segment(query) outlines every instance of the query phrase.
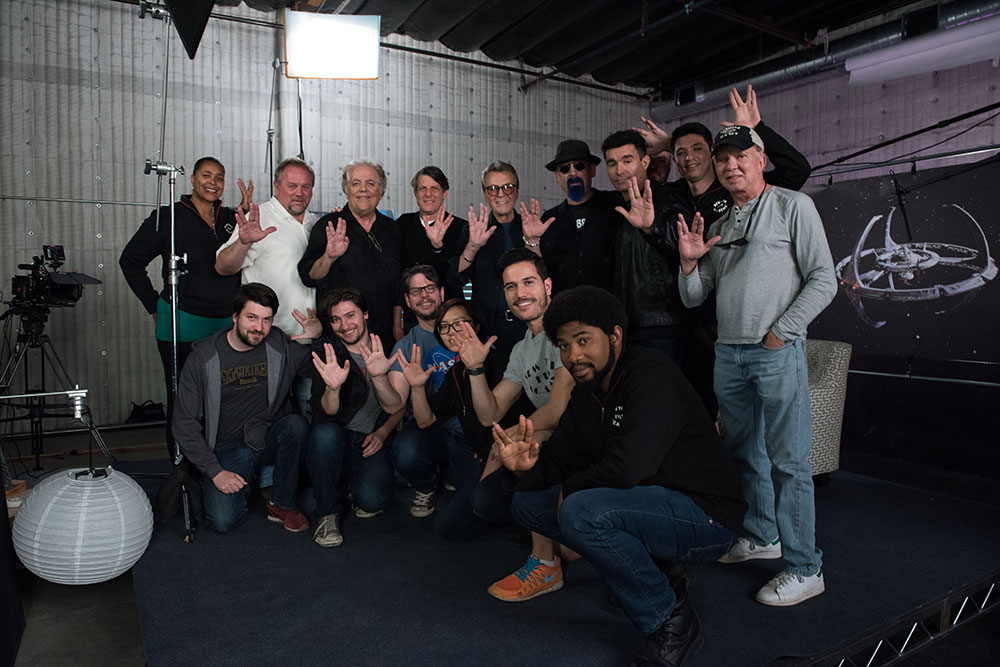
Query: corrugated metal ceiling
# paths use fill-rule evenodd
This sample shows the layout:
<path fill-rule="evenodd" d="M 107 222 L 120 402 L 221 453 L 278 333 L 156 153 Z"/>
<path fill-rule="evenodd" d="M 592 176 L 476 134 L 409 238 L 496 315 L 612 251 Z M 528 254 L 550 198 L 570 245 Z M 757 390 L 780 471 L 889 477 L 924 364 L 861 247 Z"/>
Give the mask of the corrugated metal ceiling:
<path fill-rule="evenodd" d="M 697 80 L 706 80 L 797 49 L 808 59 L 824 48 L 823 34 L 859 25 L 899 19 L 890 13 L 905 6 L 935 12 L 934 2 L 849 0 L 761 0 L 752 4 L 719 0 L 630 0 L 614 2 L 587 0 L 304 0 L 297 3 L 278 0 L 243 0 L 249 7 L 268 12 L 288 6 L 300 10 L 328 13 L 381 15 L 382 34 L 399 33 L 421 41 L 437 41 L 457 52 L 480 51 L 496 61 L 518 60 L 526 65 L 567 76 L 590 75 L 600 83 L 650 89 L 656 94 L 671 98 L 676 89 Z M 216 5 L 238 6 L 241 0 L 217 0 Z"/>

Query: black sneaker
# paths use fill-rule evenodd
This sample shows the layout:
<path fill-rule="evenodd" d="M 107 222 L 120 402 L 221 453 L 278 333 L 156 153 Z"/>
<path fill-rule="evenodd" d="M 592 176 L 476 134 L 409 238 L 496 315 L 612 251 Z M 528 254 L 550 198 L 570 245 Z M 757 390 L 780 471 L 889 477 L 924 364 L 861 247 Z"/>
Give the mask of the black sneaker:
<path fill-rule="evenodd" d="M 647 635 L 642 650 L 631 660 L 630 667 L 664 666 L 669 667 L 680 667 L 686 659 L 702 646 L 703 640 L 699 621 L 693 606 L 688 599 L 686 593 L 682 592 L 678 597 L 674 610 L 664 623 L 652 633 Z"/>

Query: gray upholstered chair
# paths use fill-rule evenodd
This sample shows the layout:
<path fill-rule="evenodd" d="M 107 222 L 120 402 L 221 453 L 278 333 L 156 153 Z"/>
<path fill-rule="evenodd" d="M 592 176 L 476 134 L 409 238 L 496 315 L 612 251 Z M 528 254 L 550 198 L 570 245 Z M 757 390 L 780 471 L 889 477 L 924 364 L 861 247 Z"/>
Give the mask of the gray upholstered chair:
<path fill-rule="evenodd" d="M 807 339 L 806 350 L 813 430 L 812 448 L 808 460 L 812 467 L 814 476 L 828 473 L 839 469 L 840 443 L 848 374 L 852 345 L 843 342 L 814 339 Z M 725 427 L 719 414 L 719 427 L 721 434 L 725 437 Z"/>
<path fill-rule="evenodd" d="M 813 441 L 809 459 L 815 476 L 839 469 L 840 444 L 849 365 L 852 349 L 850 344 L 838 341 L 807 339 L 806 349 L 813 430 Z"/>

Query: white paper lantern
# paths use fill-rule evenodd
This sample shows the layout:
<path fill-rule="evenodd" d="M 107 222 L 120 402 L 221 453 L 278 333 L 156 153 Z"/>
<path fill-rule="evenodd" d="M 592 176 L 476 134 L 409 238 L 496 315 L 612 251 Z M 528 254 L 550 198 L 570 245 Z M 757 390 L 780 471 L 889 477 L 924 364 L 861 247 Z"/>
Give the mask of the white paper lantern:
<path fill-rule="evenodd" d="M 23 564 L 36 575 L 51 582 L 65 584 L 89 584 L 109 580 L 128 570 L 143 554 L 151 538 L 153 522 L 152 510 L 147 496 L 141 487 L 128 476 L 109 468 L 95 470 L 93 475 L 85 468 L 54 473 L 36 486 L 24 501 L 15 518 L 13 526 L 13 540 L 16 553 Z"/>

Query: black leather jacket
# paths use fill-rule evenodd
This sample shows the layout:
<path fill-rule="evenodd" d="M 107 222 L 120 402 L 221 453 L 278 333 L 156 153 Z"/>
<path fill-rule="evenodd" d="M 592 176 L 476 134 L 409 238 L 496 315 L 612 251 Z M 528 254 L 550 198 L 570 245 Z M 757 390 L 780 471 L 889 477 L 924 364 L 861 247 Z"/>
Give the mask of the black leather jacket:
<path fill-rule="evenodd" d="M 678 180 L 653 190 L 656 218 L 653 232 L 648 234 L 639 231 L 622 218 L 616 248 L 615 294 L 622 301 L 629 319 L 630 330 L 668 326 L 691 326 L 701 319 L 698 309 L 687 309 L 681 302 L 676 282 L 679 269 L 676 223 L 678 212 L 690 223 L 696 211 L 701 212 L 705 220 L 705 230 L 732 205 L 732 197 L 717 180 L 701 197 L 693 197 L 686 182 Z M 793 189 L 801 189 L 811 173 L 811 167 L 806 159 L 783 138 L 762 122 L 754 128 L 762 138 L 769 159 L 775 168 L 764 175 L 767 183 Z M 622 205 L 619 193 L 604 193 L 620 198 L 613 205 Z"/>

